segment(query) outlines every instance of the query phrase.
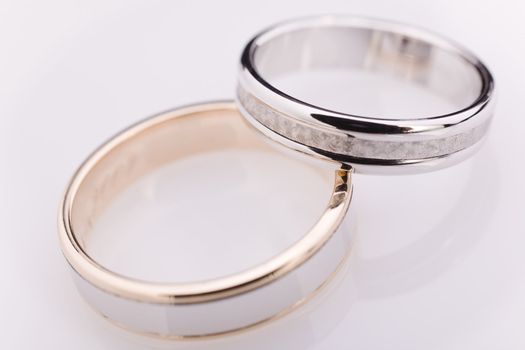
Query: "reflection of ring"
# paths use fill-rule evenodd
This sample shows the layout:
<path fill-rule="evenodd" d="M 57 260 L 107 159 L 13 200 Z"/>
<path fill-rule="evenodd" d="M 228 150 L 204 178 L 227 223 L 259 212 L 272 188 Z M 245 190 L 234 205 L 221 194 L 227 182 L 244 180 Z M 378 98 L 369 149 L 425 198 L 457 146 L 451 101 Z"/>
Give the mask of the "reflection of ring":
<path fill-rule="evenodd" d="M 242 329 L 276 317 L 293 307 L 317 290 L 337 268 L 348 251 L 348 232 L 339 228 L 351 201 L 351 168 L 344 166 L 336 171 L 334 189 L 326 210 L 308 233 L 294 244 L 268 261 L 247 270 L 221 278 L 199 282 L 166 284 L 141 281 L 112 272 L 92 259 L 85 250 L 84 240 L 94 221 L 108 203 L 121 189 L 147 172 L 166 163 L 194 153 L 227 148 L 250 148 L 269 147 L 248 129 L 232 102 L 195 105 L 166 112 L 137 124 L 117 135 L 91 155 L 76 173 L 66 192 L 59 216 L 59 234 L 63 252 L 75 272 L 75 279 L 82 295 L 102 314 L 116 323 L 139 332 L 171 337 L 193 337 L 216 334 Z"/>
<path fill-rule="evenodd" d="M 461 160 L 473 151 L 488 128 L 494 103 L 494 81 L 488 69 L 470 52 L 434 34 L 397 23 L 353 17 L 324 16 L 293 21 L 277 25 L 257 35 L 247 44 L 242 55 L 237 94 L 238 101 L 244 116 L 265 135 L 294 149 L 321 157 L 351 164 L 359 171 L 382 171 L 388 166 L 388 170 L 415 171 L 425 170 L 430 166 L 442 167 Z M 275 80 L 291 73 L 325 69 L 362 69 L 412 81 L 444 97 L 455 105 L 456 110 L 450 113 L 404 119 L 391 119 L 374 116 L 361 116 L 335 111 L 308 103 L 291 96 L 274 84 Z"/>

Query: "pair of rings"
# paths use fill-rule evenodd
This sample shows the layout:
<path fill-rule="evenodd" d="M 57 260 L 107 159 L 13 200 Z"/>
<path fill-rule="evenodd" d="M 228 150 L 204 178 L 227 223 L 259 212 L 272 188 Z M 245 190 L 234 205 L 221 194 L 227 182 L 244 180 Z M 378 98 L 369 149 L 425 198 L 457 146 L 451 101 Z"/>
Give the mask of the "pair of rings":
<path fill-rule="evenodd" d="M 494 81 L 487 67 L 469 51 L 439 36 L 405 25 L 384 21 L 345 16 L 322 16 L 281 23 L 258 34 L 246 45 L 240 60 L 236 101 L 203 103 L 176 109 L 154 116 L 128 128 L 97 149 L 81 166 L 68 186 L 59 213 L 59 233 L 62 250 L 73 271 L 74 279 L 82 296 L 103 315 L 121 326 L 141 333 L 173 338 L 188 338 L 215 335 L 246 329 L 276 318 L 300 304 L 327 282 L 341 264 L 349 250 L 348 232 L 342 225 L 352 197 L 352 173 L 396 173 L 419 172 L 447 166 L 460 161 L 477 149 L 490 124 L 494 105 Z M 130 278 L 105 268 L 86 253 L 84 240 L 94 222 L 115 195 L 129 184 L 149 171 L 188 154 L 223 148 L 255 148 L 272 146 L 262 141 L 261 133 L 274 144 L 338 164 L 333 177 L 333 190 L 325 211 L 315 225 L 298 241 L 266 262 L 242 272 L 215 279 L 192 283 L 156 283 Z M 276 87 L 275 80 L 289 73 L 321 69 L 364 70 L 410 81 L 441 96 L 455 106 L 455 111 L 440 115 L 419 116 L 401 119 L 359 115 L 331 110 L 299 99 Z"/>

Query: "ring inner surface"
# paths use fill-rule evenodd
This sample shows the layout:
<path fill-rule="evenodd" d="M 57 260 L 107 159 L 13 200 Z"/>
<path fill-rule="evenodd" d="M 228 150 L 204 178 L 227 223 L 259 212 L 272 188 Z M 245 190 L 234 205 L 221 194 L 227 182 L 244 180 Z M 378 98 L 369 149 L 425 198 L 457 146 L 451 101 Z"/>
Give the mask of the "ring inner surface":
<path fill-rule="evenodd" d="M 335 25 L 294 29 L 284 33 L 265 33 L 253 48 L 252 55 L 256 72 L 265 80 L 283 93 L 307 103 L 321 108 L 364 117 L 403 119 L 416 119 L 433 117 L 455 112 L 471 105 L 480 95 L 483 84 L 478 70 L 474 64 L 453 49 L 446 49 L 417 38 L 394 32 L 356 27 Z M 290 77 L 299 77 L 294 83 L 290 84 Z M 386 103 L 382 108 L 375 108 L 378 103 Z M 423 104 L 415 109 L 410 106 L 418 103 Z M 435 97 L 424 96 L 432 93 Z M 414 90 L 421 89 L 423 94 Z M 441 100 L 435 102 L 433 98 Z"/>
<path fill-rule="evenodd" d="M 142 124 L 125 132 L 109 143 L 104 150 L 95 154 L 95 161 L 80 183 L 72 204 L 72 229 L 82 249 L 86 252 L 86 241 L 89 249 L 91 242 L 88 238 L 91 232 L 96 231 L 97 220 L 121 192 L 147 174 L 169 163 L 204 153 L 226 150 L 244 150 L 269 152 L 275 154 L 275 150 L 253 131 L 236 110 L 227 108 L 220 110 L 200 111 L 173 117 L 167 117 L 157 122 Z M 321 175 L 326 186 L 322 186 L 321 190 L 326 194 L 326 201 L 319 204 L 319 209 L 324 207 L 328 200 L 334 172 L 312 167 L 316 177 Z M 214 181 L 214 169 L 210 167 L 208 176 L 210 183 Z M 322 208 L 317 217 L 312 218 L 311 225 L 322 213 Z M 221 235 L 226 233 L 216 232 L 209 235 Z M 129 275 L 119 268 L 118 273 Z M 183 198 L 172 198 L 180 202 Z M 145 279 L 143 275 L 134 277 Z M 207 220 L 204 212 L 202 219 Z M 153 279 L 165 279 L 161 276 Z M 260 213 L 262 220 L 265 213 Z M 219 232 L 225 228 L 217 228 Z M 320 191 L 310 191 L 315 194 Z M 213 270 L 208 267 L 206 271 Z"/>

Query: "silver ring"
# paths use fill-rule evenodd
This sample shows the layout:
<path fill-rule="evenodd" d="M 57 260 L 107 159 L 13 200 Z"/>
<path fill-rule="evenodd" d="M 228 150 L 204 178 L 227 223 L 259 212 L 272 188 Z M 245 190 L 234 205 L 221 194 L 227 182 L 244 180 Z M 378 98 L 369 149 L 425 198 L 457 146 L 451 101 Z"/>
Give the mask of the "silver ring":
<path fill-rule="evenodd" d="M 348 16 L 321 16 L 281 23 L 258 34 L 247 44 L 242 54 L 237 89 L 237 102 L 243 115 L 260 131 L 270 138 L 293 149 L 324 159 L 350 164 L 359 172 L 417 172 L 449 166 L 465 158 L 477 149 L 490 124 L 494 105 L 494 80 L 488 68 L 468 50 L 437 35 L 405 25 L 386 21 Z M 331 68 L 364 69 L 406 79 L 422 85 L 453 102 L 457 109 L 450 113 L 402 118 L 388 118 L 371 115 L 356 115 L 351 112 L 340 112 L 314 105 L 294 97 L 272 85 L 272 80 L 292 72 Z"/>

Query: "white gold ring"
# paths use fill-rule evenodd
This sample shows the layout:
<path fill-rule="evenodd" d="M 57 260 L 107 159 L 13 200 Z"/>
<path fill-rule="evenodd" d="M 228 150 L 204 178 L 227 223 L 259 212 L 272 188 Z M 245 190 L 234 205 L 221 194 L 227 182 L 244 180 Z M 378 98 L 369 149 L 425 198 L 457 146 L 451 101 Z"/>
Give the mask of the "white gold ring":
<path fill-rule="evenodd" d="M 494 81 L 487 67 L 469 51 L 437 35 L 405 25 L 386 21 L 348 16 L 320 16 L 281 23 L 257 34 L 246 46 L 242 54 L 238 80 L 237 101 L 242 113 L 257 129 L 270 138 L 293 149 L 322 158 L 350 164 L 359 172 L 417 172 L 451 165 L 463 159 L 475 150 L 488 128 L 494 105 Z M 405 118 L 389 118 L 373 115 L 356 115 L 350 111 L 336 111 L 301 100 L 276 86 L 274 80 L 291 73 L 321 70 L 324 69 L 364 70 L 410 81 L 442 96 L 454 105 L 455 110 L 446 114 L 409 116 Z"/>

